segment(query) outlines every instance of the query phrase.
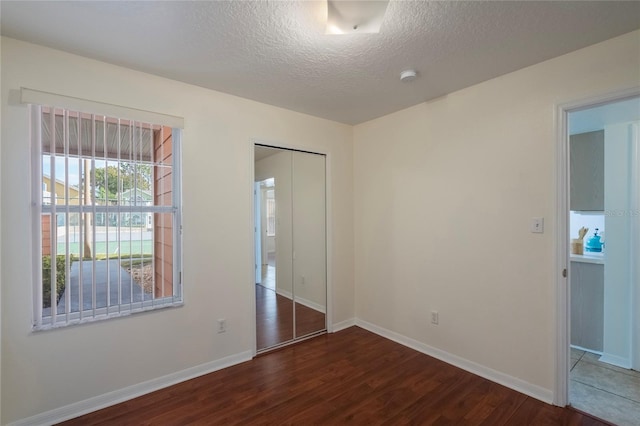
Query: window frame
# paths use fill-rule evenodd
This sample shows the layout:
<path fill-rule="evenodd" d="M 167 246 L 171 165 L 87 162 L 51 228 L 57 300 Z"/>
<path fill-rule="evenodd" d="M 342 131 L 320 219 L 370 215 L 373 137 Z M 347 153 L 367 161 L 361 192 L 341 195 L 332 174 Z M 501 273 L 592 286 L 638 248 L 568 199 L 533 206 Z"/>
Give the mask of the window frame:
<path fill-rule="evenodd" d="M 62 102 L 63 106 L 29 102 L 25 102 L 23 88 L 23 103 L 28 103 L 29 108 L 31 164 L 30 170 L 32 203 L 31 213 L 32 217 L 32 284 L 33 294 L 32 331 L 47 330 L 126 316 L 137 313 L 182 306 L 184 302 L 184 292 L 182 278 L 182 128 L 174 125 L 178 120 L 170 121 L 169 125 L 163 124 L 163 115 L 156 115 L 162 119 L 150 121 L 121 117 L 124 107 L 115 107 L 120 120 L 146 124 L 150 123 L 172 128 L 171 186 L 172 196 L 170 205 L 128 206 L 91 205 L 89 210 L 95 224 L 97 214 L 104 213 L 107 217 L 110 213 L 171 214 L 172 220 L 172 290 L 173 294 L 148 300 L 126 302 L 100 308 L 94 307 L 73 312 L 68 308 L 63 312 L 54 313 L 48 317 L 43 316 L 43 284 L 42 263 L 43 259 L 42 240 L 43 236 L 42 217 L 49 212 L 51 220 L 51 235 L 56 227 L 56 191 L 51 192 L 51 204 L 44 203 L 43 172 L 42 128 L 43 108 L 48 108 L 53 118 L 56 110 L 69 111 L 80 115 L 89 114 L 106 117 L 115 118 L 114 114 L 95 113 L 86 107 L 91 101 L 84 101 L 80 108 L 69 107 Z M 61 212 L 83 214 L 87 209 L 80 206 L 69 207 L 69 183 L 65 181 L 65 203 Z M 92 163 L 94 174 L 96 155 L 84 157 L 80 152 L 76 160 L 89 159 Z M 67 141 L 65 141 L 65 167 L 68 167 L 69 154 Z M 50 184 L 55 190 L 55 172 L 51 171 Z M 51 253 L 51 267 L 55 276 L 55 268 L 54 253 Z M 154 224 L 153 230 L 152 247 L 155 252 L 155 230 L 157 225 Z M 95 103 L 98 108 L 110 105 Z M 67 283 L 69 283 L 69 271 L 66 271 Z M 145 112 L 151 118 L 155 113 Z M 59 156 L 53 148 L 53 156 Z M 68 227 L 69 216 L 64 223 Z M 69 256 L 68 248 L 63 255 Z M 126 242 L 118 240 L 115 244 Z M 61 316 L 65 320 L 57 320 Z M 154 267 L 153 274 L 157 274 Z"/>
<path fill-rule="evenodd" d="M 267 233 L 266 231 L 267 237 L 276 237 L 276 214 L 275 193 L 275 189 L 271 188 L 266 190 L 265 191 L 265 207 L 266 211 Z M 270 206 L 268 205 L 272 203 L 273 215 L 270 215 L 269 212 Z M 271 190 L 273 196 L 269 197 L 268 194 Z M 273 224 L 270 224 L 270 219 L 273 219 Z"/>

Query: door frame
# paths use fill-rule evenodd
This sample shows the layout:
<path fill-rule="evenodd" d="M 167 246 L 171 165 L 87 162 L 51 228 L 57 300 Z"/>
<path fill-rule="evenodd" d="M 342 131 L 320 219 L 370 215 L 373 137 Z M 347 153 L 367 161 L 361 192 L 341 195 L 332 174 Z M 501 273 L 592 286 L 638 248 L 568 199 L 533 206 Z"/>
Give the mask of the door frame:
<path fill-rule="evenodd" d="M 556 326 L 555 335 L 554 384 L 554 404 L 563 407 L 569 404 L 570 326 L 570 299 L 569 234 L 569 152 L 568 117 L 569 113 L 633 97 L 640 96 L 640 85 L 615 91 L 597 94 L 587 97 L 567 102 L 557 104 L 555 109 L 556 149 L 556 206 L 555 223 L 556 229 L 554 251 L 555 313 L 555 322 Z"/>
<path fill-rule="evenodd" d="M 262 272 L 263 243 L 262 242 L 262 212 L 258 213 L 258 209 L 257 205 L 260 204 L 260 210 L 262 205 L 262 192 L 259 182 L 254 182 L 254 200 L 253 204 L 254 210 L 254 262 L 255 266 L 254 275 L 256 284 L 261 284 Z M 260 256 L 260 262 L 258 265 L 257 260 Z"/>
<path fill-rule="evenodd" d="M 251 216 L 250 228 L 251 232 L 250 269 L 252 278 L 250 285 L 250 310 L 251 316 L 250 320 L 252 341 L 251 343 L 252 357 L 257 356 L 257 334 L 256 315 L 255 284 L 252 280 L 255 276 L 254 268 L 255 262 L 255 235 L 253 231 L 255 224 L 255 199 L 254 195 L 255 171 L 255 145 L 264 145 L 276 148 L 291 150 L 323 155 L 325 156 L 325 233 L 326 245 L 325 249 L 326 305 L 325 323 L 327 333 L 333 333 L 333 299 L 332 264 L 333 242 L 332 236 L 333 232 L 333 222 L 331 214 L 332 208 L 332 155 L 330 150 L 317 147 L 310 147 L 280 142 L 268 141 L 263 139 L 251 138 L 248 143 L 250 166 L 250 181 L 251 189 L 247 192 L 250 194 Z"/>

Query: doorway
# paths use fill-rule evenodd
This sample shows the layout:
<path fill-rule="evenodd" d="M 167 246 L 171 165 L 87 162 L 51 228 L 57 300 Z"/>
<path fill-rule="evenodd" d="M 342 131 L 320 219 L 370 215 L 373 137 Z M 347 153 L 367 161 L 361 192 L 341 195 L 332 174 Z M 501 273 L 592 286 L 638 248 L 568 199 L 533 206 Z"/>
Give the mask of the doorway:
<path fill-rule="evenodd" d="M 327 331 L 327 278 L 326 207 L 326 164 L 325 155 L 258 144 L 254 145 L 254 211 L 256 284 L 255 288 L 256 352 L 262 353 Z"/>
<path fill-rule="evenodd" d="M 637 91 L 559 108 L 562 125 L 559 174 L 559 226 L 558 257 L 568 269 L 568 281 L 559 280 L 558 293 L 558 383 L 556 401 L 560 406 L 568 403 L 576 408 L 617 424 L 635 424 L 640 416 L 640 334 L 640 302 L 640 281 L 637 268 L 640 237 L 640 192 L 638 188 L 638 172 L 640 165 L 638 131 L 640 124 L 640 98 Z"/>
<path fill-rule="evenodd" d="M 273 291 L 276 291 L 276 261 L 275 226 L 276 222 L 275 209 L 275 178 L 271 177 L 255 183 L 254 193 L 255 219 L 255 252 L 256 284 Z"/>

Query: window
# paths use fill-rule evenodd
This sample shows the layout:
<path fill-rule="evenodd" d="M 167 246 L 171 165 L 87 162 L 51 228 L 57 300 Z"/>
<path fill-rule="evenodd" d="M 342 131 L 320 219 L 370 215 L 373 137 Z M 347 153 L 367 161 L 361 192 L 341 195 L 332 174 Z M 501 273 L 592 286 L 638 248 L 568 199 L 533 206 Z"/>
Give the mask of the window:
<path fill-rule="evenodd" d="M 267 236 L 275 236 L 275 225 L 276 221 L 275 212 L 275 197 L 274 190 L 272 189 L 266 191 L 266 206 L 267 228 Z"/>
<path fill-rule="evenodd" d="M 33 184 L 35 245 L 34 329 L 48 328 L 130 314 L 136 312 L 182 304 L 180 252 L 180 129 L 161 125 L 102 115 L 91 114 L 55 107 L 31 105 L 34 168 Z"/>

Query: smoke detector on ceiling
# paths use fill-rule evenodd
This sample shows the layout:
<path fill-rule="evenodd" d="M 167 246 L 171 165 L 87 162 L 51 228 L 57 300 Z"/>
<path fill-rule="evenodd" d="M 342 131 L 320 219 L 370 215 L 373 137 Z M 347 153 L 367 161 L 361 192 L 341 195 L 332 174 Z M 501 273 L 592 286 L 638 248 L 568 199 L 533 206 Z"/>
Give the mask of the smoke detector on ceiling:
<path fill-rule="evenodd" d="M 410 82 L 414 80 L 417 76 L 417 72 L 414 70 L 405 70 L 400 73 L 400 80 L 403 82 Z"/>

